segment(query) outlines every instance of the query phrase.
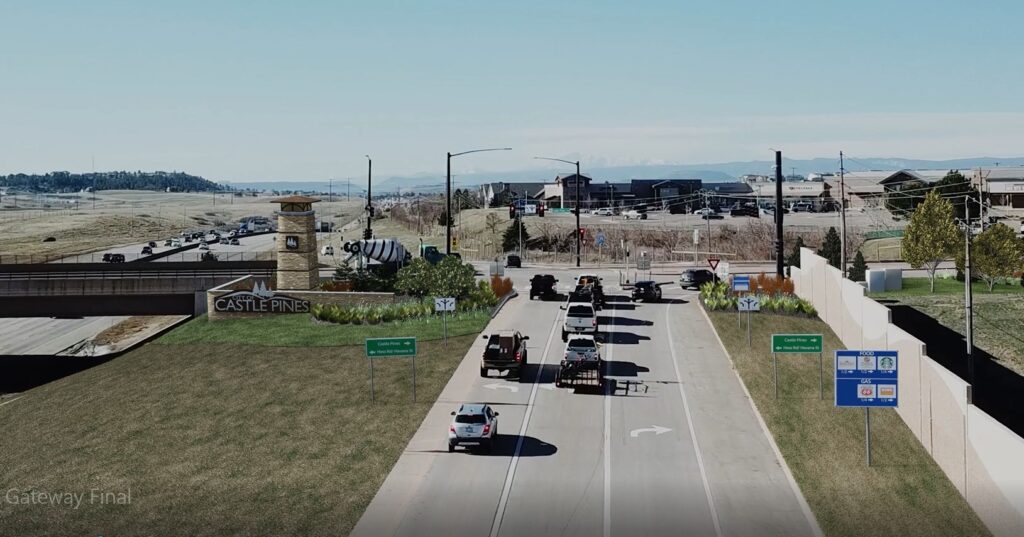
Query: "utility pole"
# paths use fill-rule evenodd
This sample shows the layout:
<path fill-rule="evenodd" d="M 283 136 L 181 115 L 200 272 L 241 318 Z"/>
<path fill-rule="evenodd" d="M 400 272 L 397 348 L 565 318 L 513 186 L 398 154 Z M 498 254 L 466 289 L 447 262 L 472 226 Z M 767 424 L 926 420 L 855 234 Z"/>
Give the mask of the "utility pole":
<path fill-rule="evenodd" d="M 705 214 L 707 225 L 708 247 L 708 251 L 709 255 L 713 255 L 713 249 L 711 229 L 711 220 L 708 214 Z M 706 213 L 710 206 L 710 191 L 704 191 L 704 203 L 705 213 Z"/>
<path fill-rule="evenodd" d="M 371 189 L 372 187 L 372 160 L 369 155 L 365 155 L 368 160 L 368 170 L 367 193 L 367 203 L 366 207 L 367 211 L 367 223 L 363 239 L 368 240 L 372 239 L 372 228 L 371 224 L 373 216 L 372 197 Z"/>
<path fill-rule="evenodd" d="M 329 202 L 333 202 L 333 179 L 329 179 Z"/>
<path fill-rule="evenodd" d="M 575 197 L 576 225 L 576 266 L 578 269 L 581 265 L 580 257 L 581 241 L 580 214 L 580 184 L 581 180 L 580 171 L 580 162 L 576 160 Z"/>
<path fill-rule="evenodd" d="M 973 300 L 971 268 L 971 231 L 970 220 L 965 211 L 965 275 L 965 301 L 967 365 L 968 367 L 968 381 L 970 388 L 968 403 L 973 399 L 974 375 L 973 342 Z M 969 196 L 965 196 L 965 210 L 969 201 Z"/>
<path fill-rule="evenodd" d="M 777 278 L 784 278 L 784 269 L 783 264 L 784 260 L 783 227 L 783 192 L 782 151 L 775 151 L 776 185 L 775 215 L 776 219 L 776 256 Z"/>
<path fill-rule="evenodd" d="M 843 152 L 840 151 L 840 198 L 841 207 L 840 211 L 841 235 L 841 267 L 843 279 L 847 277 L 847 273 L 846 233 L 845 203 L 846 201 L 845 194 L 844 177 Z"/>

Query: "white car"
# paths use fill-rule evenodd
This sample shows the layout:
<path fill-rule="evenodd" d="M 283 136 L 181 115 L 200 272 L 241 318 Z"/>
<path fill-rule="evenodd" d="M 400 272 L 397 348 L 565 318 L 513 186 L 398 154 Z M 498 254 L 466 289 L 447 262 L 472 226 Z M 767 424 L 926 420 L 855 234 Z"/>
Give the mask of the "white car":
<path fill-rule="evenodd" d="M 574 334 L 568 340 L 566 346 L 563 360 L 568 361 L 601 361 L 599 346 L 592 335 Z"/>
<path fill-rule="evenodd" d="M 635 210 L 627 210 L 622 213 L 624 220 L 637 219 L 641 219 L 641 213 Z"/>
<path fill-rule="evenodd" d="M 614 216 L 614 211 L 610 208 L 599 208 L 592 213 L 596 216 Z"/>
<path fill-rule="evenodd" d="M 207 243 L 203 242 L 201 242 L 198 249 L 203 251 L 207 251 L 210 249 Z"/>
<path fill-rule="evenodd" d="M 489 452 L 498 436 L 498 423 L 497 418 L 499 414 L 486 404 L 479 403 L 477 404 L 462 404 L 457 411 L 451 412 L 453 419 L 449 427 L 448 436 L 448 451 L 452 453 L 457 445 L 476 444 Z"/>
<path fill-rule="evenodd" d="M 710 208 L 702 208 L 694 211 L 693 214 L 702 216 L 705 215 L 715 214 L 714 210 Z"/>

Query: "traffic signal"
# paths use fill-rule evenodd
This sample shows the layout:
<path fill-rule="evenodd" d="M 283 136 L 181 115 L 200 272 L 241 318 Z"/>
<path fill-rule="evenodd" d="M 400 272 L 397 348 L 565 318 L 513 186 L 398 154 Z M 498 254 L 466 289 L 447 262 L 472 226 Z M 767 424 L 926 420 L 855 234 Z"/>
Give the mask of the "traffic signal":
<path fill-rule="evenodd" d="M 363 239 L 366 240 L 370 240 L 373 238 L 372 235 L 372 230 L 368 228 L 364 230 L 363 235 Z"/>
<path fill-rule="evenodd" d="M 514 219 L 516 215 L 516 208 L 514 204 L 510 204 L 509 209 L 509 217 L 510 219 Z"/>
<path fill-rule="evenodd" d="M 581 240 L 583 240 L 585 238 L 586 230 L 585 228 L 579 228 L 579 235 Z"/>
<path fill-rule="evenodd" d="M 537 215 L 540 217 L 544 217 L 545 207 L 543 204 L 539 204 L 537 208 Z"/>

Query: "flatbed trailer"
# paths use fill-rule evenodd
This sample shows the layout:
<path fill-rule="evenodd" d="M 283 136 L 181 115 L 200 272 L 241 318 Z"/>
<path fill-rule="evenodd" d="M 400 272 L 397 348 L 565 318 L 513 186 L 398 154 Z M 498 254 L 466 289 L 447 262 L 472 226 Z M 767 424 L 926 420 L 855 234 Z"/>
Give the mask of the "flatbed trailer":
<path fill-rule="evenodd" d="M 605 368 L 603 360 L 600 359 L 596 360 L 562 360 L 558 372 L 556 373 L 555 382 L 556 387 L 577 387 L 586 386 L 603 388 L 605 384 Z"/>

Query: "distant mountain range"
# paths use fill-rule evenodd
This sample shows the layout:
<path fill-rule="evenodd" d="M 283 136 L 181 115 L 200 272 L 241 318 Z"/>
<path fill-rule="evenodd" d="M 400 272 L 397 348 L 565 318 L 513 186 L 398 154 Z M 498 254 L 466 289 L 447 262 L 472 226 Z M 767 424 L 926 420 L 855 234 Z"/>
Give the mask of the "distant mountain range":
<path fill-rule="evenodd" d="M 707 182 L 724 182 L 733 181 L 746 174 L 773 175 L 774 161 L 756 161 L 698 164 L 642 165 L 613 167 L 583 168 L 581 172 L 598 182 L 609 181 L 617 182 L 633 179 L 701 179 Z M 1024 166 L 1024 157 L 999 158 L 995 157 L 978 157 L 950 160 L 930 160 L 895 158 L 847 158 L 844 165 L 847 172 L 910 169 L 954 169 L 965 170 L 978 167 L 1009 167 Z M 494 182 L 547 182 L 554 178 L 553 173 L 534 170 L 521 170 L 504 172 L 463 173 L 454 178 L 453 188 L 462 188 Z M 424 193 L 438 192 L 444 190 L 444 178 L 433 174 L 419 174 L 411 176 L 395 176 L 373 182 L 374 194 L 398 191 Z M 230 182 L 230 187 L 290 191 L 327 192 L 330 184 L 326 181 L 311 181 Z M 805 176 L 810 173 L 839 173 L 839 162 L 837 158 L 783 159 L 783 171 L 787 176 L 795 170 L 796 174 Z M 333 191 L 336 196 L 345 195 L 347 186 L 345 181 L 334 180 Z M 364 195 L 365 182 L 351 184 L 351 196 Z"/>

